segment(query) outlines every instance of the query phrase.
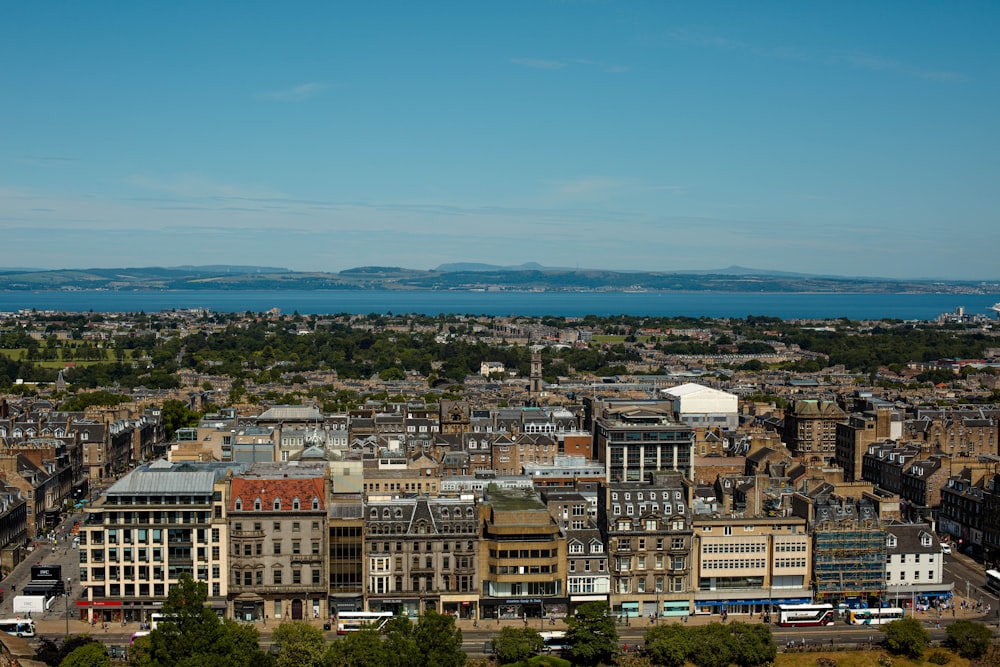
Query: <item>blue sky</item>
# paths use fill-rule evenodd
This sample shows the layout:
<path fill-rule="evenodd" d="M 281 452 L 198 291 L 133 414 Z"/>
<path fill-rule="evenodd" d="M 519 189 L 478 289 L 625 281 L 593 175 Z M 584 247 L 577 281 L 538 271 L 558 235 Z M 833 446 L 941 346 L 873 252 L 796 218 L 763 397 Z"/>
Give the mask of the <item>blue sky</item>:
<path fill-rule="evenodd" d="M 4 251 L 0 266 L 58 268 L 204 264 L 248 264 L 329 271 L 374 264 L 426 269 L 456 261 L 647 270 L 711 269 L 732 265 L 823 274 L 964 279 L 1000 279 L 1000 161 L 1000 2 L 638 2 L 531 0 L 436 2 L 5 2 L 0 23 L 0 223 Z"/>

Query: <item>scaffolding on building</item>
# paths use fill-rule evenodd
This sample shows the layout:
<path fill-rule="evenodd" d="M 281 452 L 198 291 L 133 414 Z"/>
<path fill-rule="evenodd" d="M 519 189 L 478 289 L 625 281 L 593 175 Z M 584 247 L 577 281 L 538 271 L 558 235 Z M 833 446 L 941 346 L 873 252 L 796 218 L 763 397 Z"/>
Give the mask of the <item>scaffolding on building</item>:
<path fill-rule="evenodd" d="M 815 599 L 829 602 L 856 599 L 863 602 L 878 600 L 885 596 L 886 541 L 884 531 L 879 521 L 877 512 L 871 504 L 847 502 L 843 504 L 822 505 L 815 508 L 813 560 Z"/>

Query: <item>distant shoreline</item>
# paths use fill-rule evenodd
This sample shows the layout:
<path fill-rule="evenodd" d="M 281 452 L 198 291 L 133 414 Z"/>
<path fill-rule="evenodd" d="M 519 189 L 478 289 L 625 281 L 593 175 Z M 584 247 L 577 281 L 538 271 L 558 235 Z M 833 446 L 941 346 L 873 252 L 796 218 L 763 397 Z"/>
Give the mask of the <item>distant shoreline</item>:
<path fill-rule="evenodd" d="M 369 290 L 72 290 L 0 291 L 0 313 L 29 309 L 65 312 L 150 312 L 184 309 L 204 309 L 215 312 L 244 312 L 263 313 L 276 308 L 286 314 L 356 314 L 383 313 L 430 315 L 543 316 L 571 317 L 598 316 L 745 318 L 751 315 L 789 319 L 931 320 L 962 307 L 965 313 L 995 319 L 991 307 L 1000 300 L 1000 292 L 989 294 L 917 293 L 715 292 L 648 291 L 642 292 L 572 291 Z"/>

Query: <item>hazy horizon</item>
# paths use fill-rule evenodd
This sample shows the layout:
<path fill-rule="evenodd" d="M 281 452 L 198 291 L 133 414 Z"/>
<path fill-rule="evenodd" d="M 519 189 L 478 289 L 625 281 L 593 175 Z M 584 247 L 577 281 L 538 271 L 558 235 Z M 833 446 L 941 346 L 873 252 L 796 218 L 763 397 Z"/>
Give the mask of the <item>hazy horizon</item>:
<path fill-rule="evenodd" d="M 533 260 L 547 266 L 632 271 L 702 271 L 735 265 L 802 274 L 924 280 L 995 280 L 1000 241 L 997 150 L 1000 139 L 997 26 L 1000 6 L 992 3 L 688 3 L 664 1 L 513 0 L 503 3 L 436 2 L 382 5 L 331 3 L 85 3 L 56 1 L 9 5 L 0 32 L 3 144 L 0 148 L 0 223 L 7 262 L 40 269 L 238 264 L 333 272 L 370 265 L 425 269 L 458 262 L 514 265 Z"/>

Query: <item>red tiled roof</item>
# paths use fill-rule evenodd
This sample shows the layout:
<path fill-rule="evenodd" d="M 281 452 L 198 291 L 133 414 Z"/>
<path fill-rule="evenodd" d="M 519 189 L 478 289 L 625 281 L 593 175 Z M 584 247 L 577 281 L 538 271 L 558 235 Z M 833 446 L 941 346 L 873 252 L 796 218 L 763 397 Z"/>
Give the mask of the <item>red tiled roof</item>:
<path fill-rule="evenodd" d="M 281 511 L 292 511 L 294 498 L 299 498 L 301 510 L 312 510 L 312 501 L 314 497 L 318 499 L 320 511 L 326 509 L 323 478 L 284 479 L 249 479 L 236 477 L 232 479 L 231 488 L 230 511 L 234 511 L 236 499 L 242 499 L 242 511 L 253 511 L 254 501 L 260 497 L 262 511 L 273 511 L 274 499 L 280 499 Z"/>

